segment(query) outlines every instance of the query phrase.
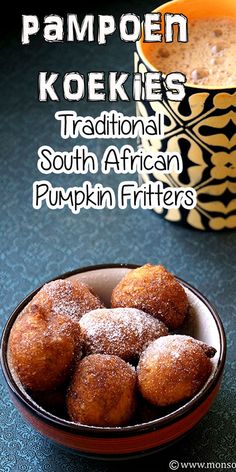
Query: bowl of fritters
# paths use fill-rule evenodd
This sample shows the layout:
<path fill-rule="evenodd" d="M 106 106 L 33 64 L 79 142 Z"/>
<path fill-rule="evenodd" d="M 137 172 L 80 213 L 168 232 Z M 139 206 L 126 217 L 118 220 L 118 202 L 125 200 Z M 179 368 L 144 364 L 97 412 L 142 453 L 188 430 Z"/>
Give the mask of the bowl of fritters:
<path fill-rule="evenodd" d="M 141 267 L 128 264 L 111 264 L 81 268 L 62 275 L 36 289 L 19 304 L 7 321 L 2 337 L 1 348 L 1 359 L 2 367 L 12 400 L 26 421 L 47 438 L 86 457 L 105 459 L 126 459 L 159 451 L 181 438 L 193 428 L 206 415 L 216 396 L 220 386 L 226 355 L 226 342 L 223 324 L 214 306 L 196 289 L 161 266 L 148 263 Z"/>

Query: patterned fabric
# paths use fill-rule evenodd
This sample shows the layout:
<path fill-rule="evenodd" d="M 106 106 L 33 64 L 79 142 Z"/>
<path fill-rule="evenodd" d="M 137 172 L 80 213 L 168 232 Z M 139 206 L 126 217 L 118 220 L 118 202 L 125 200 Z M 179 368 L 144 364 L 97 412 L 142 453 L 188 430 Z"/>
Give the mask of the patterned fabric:
<path fill-rule="evenodd" d="M 162 181 L 165 187 L 193 187 L 197 193 L 197 206 L 189 211 L 182 209 L 172 209 L 163 211 L 156 209 L 166 220 L 185 223 L 195 228 L 203 230 L 207 229 L 218 230 L 236 228 L 236 142 L 236 93 L 224 91 L 209 90 L 209 93 L 203 90 L 186 87 L 186 95 L 183 101 L 179 102 L 168 101 L 165 96 L 162 102 L 152 102 L 142 101 L 137 104 L 137 113 L 142 116 L 150 116 L 158 112 L 164 114 L 164 126 L 165 138 L 161 140 L 151 137 L 149 139 L 141 138 L 141 146 L 147 151 L 161 151 L 178 152 L 182 155 L 184 171 L 180 174 L 174 173 L 167 175 L 156 172 L 151 175 L 142 175 L 143 181 Z M 135 70 L 143 73 L 148 70 L 135 52 Z"/>

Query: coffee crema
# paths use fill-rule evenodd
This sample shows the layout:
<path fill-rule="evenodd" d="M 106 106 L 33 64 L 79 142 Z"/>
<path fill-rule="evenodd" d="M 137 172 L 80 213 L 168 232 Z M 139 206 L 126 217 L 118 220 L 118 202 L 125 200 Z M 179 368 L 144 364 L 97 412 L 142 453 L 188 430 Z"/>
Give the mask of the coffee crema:
<path fill-rule="evenodd" d="M 189 39 L 187 43 L 181 43 L 176 40 L 172 43 L 167 43 L 163 44 L 157 43 L 151 43 L 146 50 L 146 56 L 150 63 L 158 70 L 166 74 L 175 71 L 182 72 L 186 77 L 188 83 L 206 86 L 204 85 L 230 87 L 236 85 L 236 19 L 227 17 L 223 18 L 201 18 L 188 21 Z"/>

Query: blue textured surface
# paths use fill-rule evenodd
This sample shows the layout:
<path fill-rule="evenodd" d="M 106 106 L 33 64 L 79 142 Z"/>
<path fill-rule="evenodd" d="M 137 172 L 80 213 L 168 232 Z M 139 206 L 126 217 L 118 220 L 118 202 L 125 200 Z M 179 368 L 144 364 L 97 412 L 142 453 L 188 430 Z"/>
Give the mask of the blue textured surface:
<path fill-rule="evenodd" d="M 110 104 L 89 103 L 38 103 L 36 90 L 37 74 L 39 70 L 55 70 L 62 73 L 71 70 L 132 70 L 132 60 L 133 46 L 119 41 L 116 37 L 111 37 L 106 48 L 82 44 L 49 44 L 36 38 L 30 46 L 24 48 L 20 43 L 20 22 L 16 26 L 15 34 L 8 34 L 1 44 L 0 60 L 1 80 L 0 91 L 1 113 L 1 139 L 0 143 L 1 165 L 1 290 L 0 318 L 1 329 L 15 306 L 23 297 L 38 285 L 60 273 L 82 266 L 109 262 L 152 263 L 162 263 L 179 276 L 187 280 L 206 295 L 216 306 L 223 320 L 228 339 L 228 357 L 222 387 L 216 401 L 208 414 L 192 433 L 177 445 L 158 455 L 139 461 L 143 467 L 152 470 L 168 470 L 169 460 L 229 462 L 236 461 L 236 387 L 235 376 L 236 368 L 235 345 L 236 317 L 235 303 L 236 283 L 236 232 L 208 233 L 197 232 L 165 222 L 152 212 L 143 210 L 83 211 L 76 216 L 66 210 L 50 211 L 44 207 L 39 211 L 32 210 L 31 199 L 33 181 L 42 177 L 37 170 L 37 150 L 40 145 L 47 144 L 59 150 L 70 150 L 72 146 L 83 142 L 64 141 L 59 137 L 58 124 L 53 117 L 56 110 L 72 108 L 82 115 L 90 114 L 97 115 L 104 109 L 110 110 Z M 23 421 L 11 402 L 1 372 L 0 385 L 0 471 L 59 472 L 89 471 L 106 472 L 132 466 L 91 461 L 61 450 L 39 435 Z M 117 13 L 128 10 L 138 12 L 151 11 L 155 2 L 139 2 L 118 2 Z M 48 177 L 51 182 L 65 187 L 81 184 L 83 177 L 71 176 Z M 89 180 L 117 187 L 121 178 L 115 175 L 106 176 L 98 175 Z M 107 145 L 108 141 L 95 140 L 86 143 L 99 157 Z M 116 103 L 116 109 L 128 114 L 134 114 L 134 103 Z M 103 2 L 100 13 L 107 11 Z"/>

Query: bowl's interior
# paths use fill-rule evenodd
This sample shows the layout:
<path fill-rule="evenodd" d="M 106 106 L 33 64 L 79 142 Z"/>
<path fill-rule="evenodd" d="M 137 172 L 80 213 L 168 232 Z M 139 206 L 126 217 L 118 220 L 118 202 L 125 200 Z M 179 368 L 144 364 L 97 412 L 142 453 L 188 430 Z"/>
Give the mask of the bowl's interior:
<path fill-rule="evenodd" d="M 174 407 L 171 412 L 163 411 L 163 415 L 156 420 L 158 421 L 167 417 L 184 408 L 195 399 L 202 395 L 217 374 L 222 357 L 222 352 L 223 346 L 217 319 L 211 306 L 196 290 L 184 282 L 180 280 L 187 294 L 190 305 L 190 312 L 188 318 L 179 332 L 179 333 L 193 336 L 197 339 L 201 340 L 214 347 L 217 351 L 212 361 L 213 368 L 211 376 L 200 392 L 191 400 L 183 405 Z M 116 267 L 95 268 L 90 270 L 80 271 L 72 275 L 68 276 L 68 278 L 78 279 L 89 285 L 100 298 L 108 308 L 110 305 L 111 294 L 112 290 L 125 274 L 132 269 L 120 266 Z M 10 358 L 8 354 L 8 364 L 13 378 L 21 392 L 31 405 L 35 406 L 35 403 L 25 390 L 18 380 L 16 375 L 11 367 Z M 121 429 L 131 428 L 134 426 L 128 426 Z M 65 423 L 72 423 L 65 420 L 61 420 Z M 49 416 L 57 418 L 49 412 Z M 115 428 L 102 428 L 106 430 Z M 86 424 L 81 427 L 86 429 Z"/>

